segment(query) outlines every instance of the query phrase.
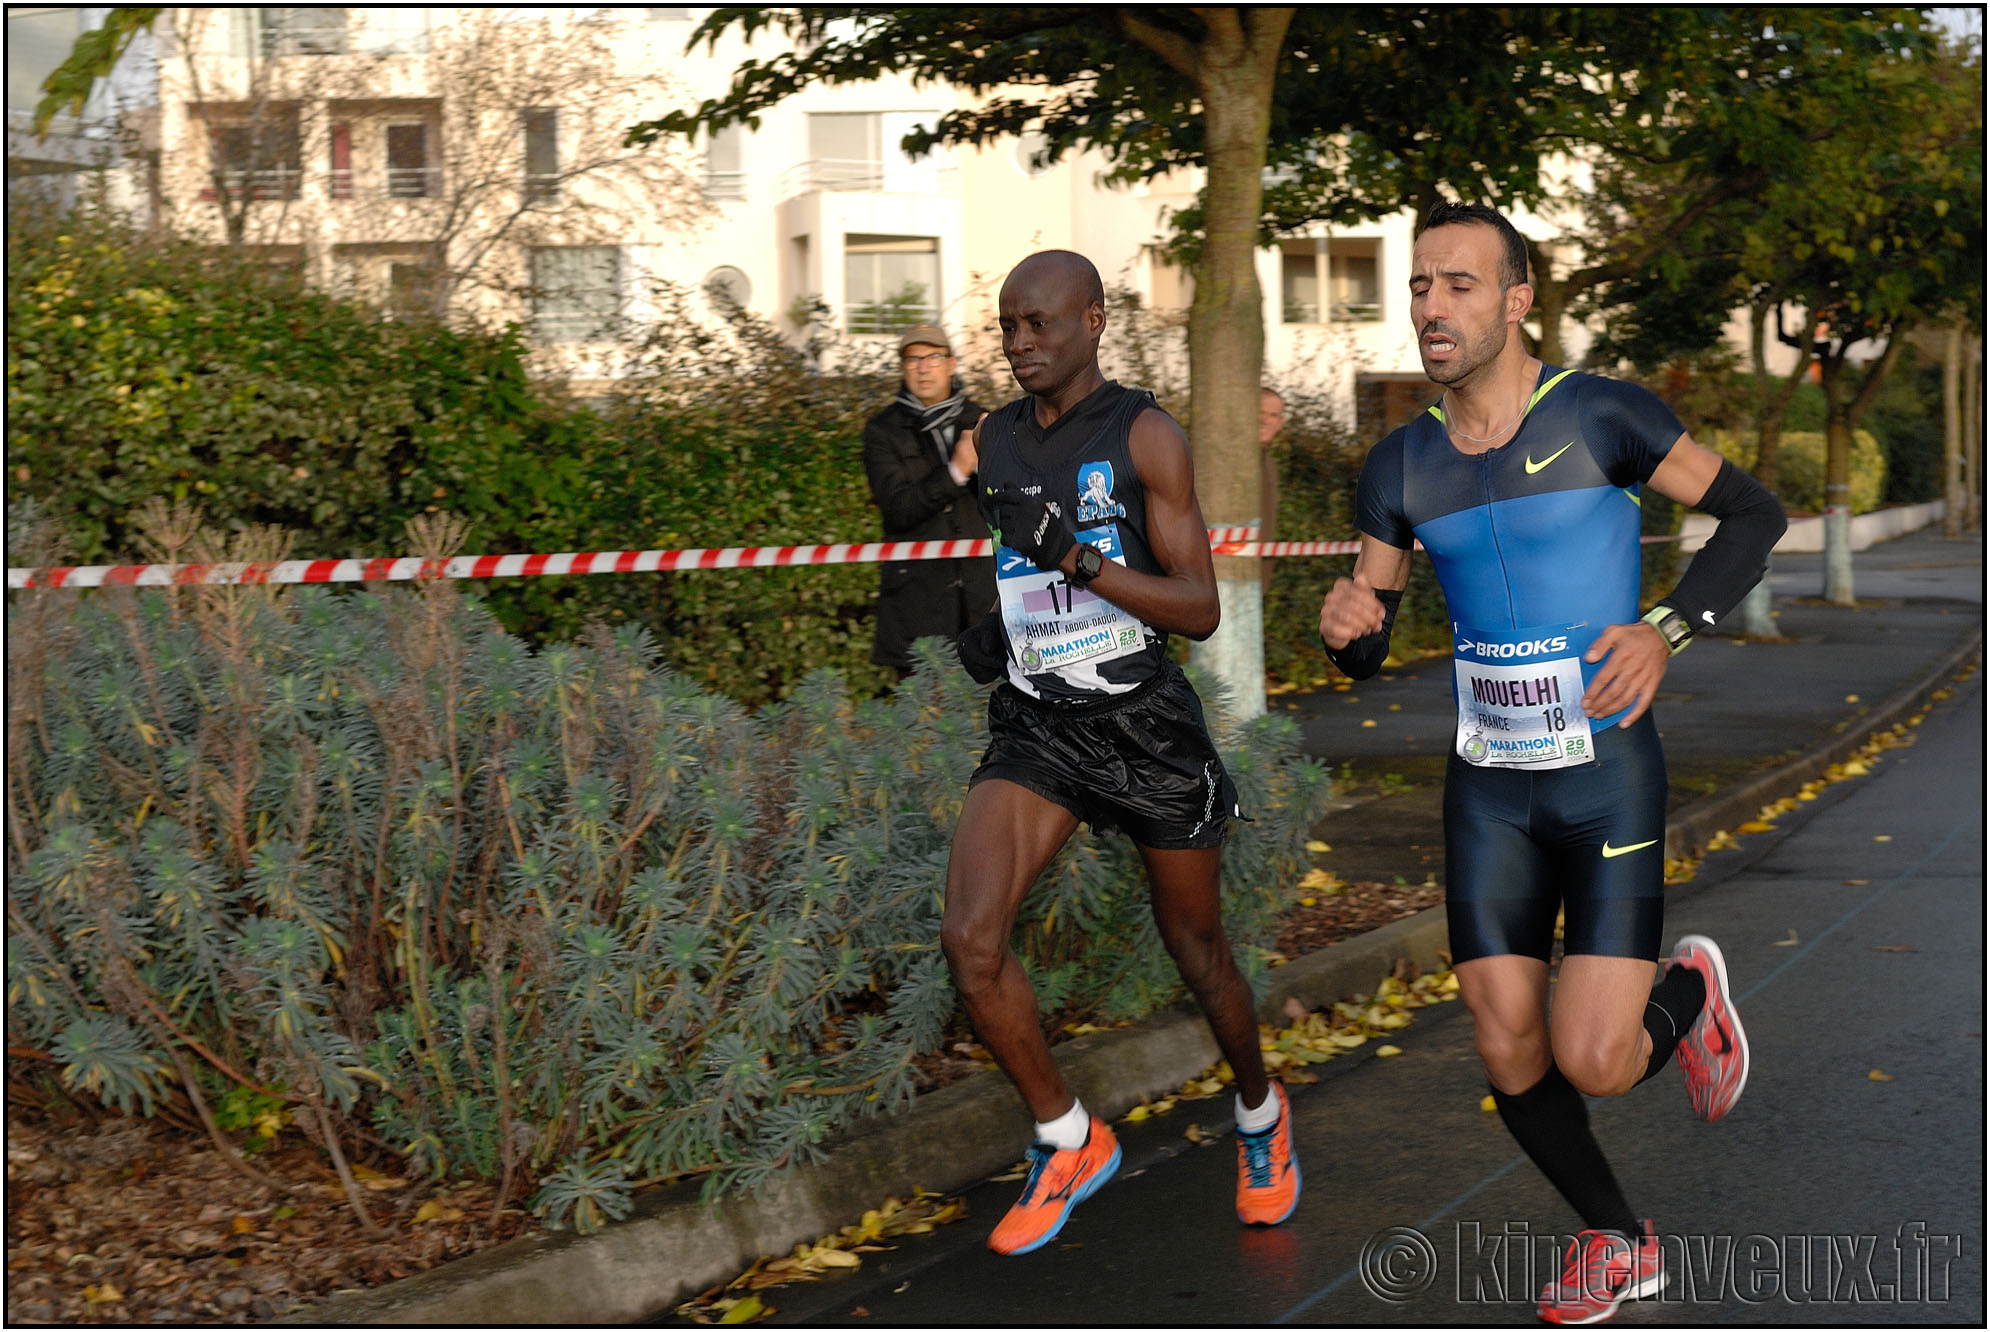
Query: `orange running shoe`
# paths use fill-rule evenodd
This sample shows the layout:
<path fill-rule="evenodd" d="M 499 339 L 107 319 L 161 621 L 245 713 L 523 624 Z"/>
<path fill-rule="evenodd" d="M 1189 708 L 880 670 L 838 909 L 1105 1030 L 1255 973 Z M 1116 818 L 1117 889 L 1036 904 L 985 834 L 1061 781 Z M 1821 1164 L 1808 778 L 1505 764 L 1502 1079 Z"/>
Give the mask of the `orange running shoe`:
<path fill-rule="evenodd" d="M 1302 1181 L 1291 1138 L 1292 1117 L 1289 1102 L 1280 1084 L 1273 1082 L 1269 1093 L 1278 1100 L 1278 1118 L 1272 1126 L 1255 1133 L 1238 1130 L 1238 1180 L 1236 1203 L 1238 1218 L 1245 1224 L 1275 1226 L 1288 1218 L 1296 1207 Z"/>
<path fill-rule="evenodd" d="M 1092 1115 L 1086 1143 L 1079 1149 L 1058 1149 L 1045 1142 L 1034 1142 L 1029 1150 L 1030 1167 L 1022 1194 L 989 1237 L 988 1247 L 1006 1256 L 1026 1253 L 1045 1245 L 1060 1231 L 1074 1206 L 1089 1197 L 1108 1181 L 1120 1165 L 1122 1152 L 1108 1123 Z"/>

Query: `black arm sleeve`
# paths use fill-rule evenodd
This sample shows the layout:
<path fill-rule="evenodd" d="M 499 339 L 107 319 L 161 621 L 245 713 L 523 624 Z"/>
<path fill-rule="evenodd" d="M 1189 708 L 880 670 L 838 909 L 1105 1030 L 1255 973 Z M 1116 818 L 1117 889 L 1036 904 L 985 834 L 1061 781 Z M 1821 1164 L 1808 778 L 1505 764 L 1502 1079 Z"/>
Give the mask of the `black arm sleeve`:
<path fill-rule="evenodd" d="M 1660 600 L 1680 613 L 1697 631 L 1709 628 L 1736 606 L 1763 576 L 1771 551 L 1787 528 L 1787 519 L 1777 499 L 1751 476 L 1726 460 L 1696 507 L 1719 520 L 1716 529 L 1692 559 L 1674 591 Z"/>
<path fill-rule="evenodd" d="M 1375 590 L 1374 595 L 1384 608 L 1384 621 L 1381 629 L 1353 640 L 1343 649 L 1326 648 L 1327 655 L 1337 668 L 1353 680 L 1364 680 L 1374 675 L 1386 659 L 1395 617 L 1404 595 L 1403 590 Z"/>

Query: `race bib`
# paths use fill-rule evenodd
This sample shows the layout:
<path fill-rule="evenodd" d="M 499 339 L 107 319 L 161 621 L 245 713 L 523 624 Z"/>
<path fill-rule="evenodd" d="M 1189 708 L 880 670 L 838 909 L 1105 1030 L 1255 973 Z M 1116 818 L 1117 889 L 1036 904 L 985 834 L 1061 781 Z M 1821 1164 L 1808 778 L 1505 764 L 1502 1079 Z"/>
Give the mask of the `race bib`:
<path fill-rule="evenodd" d="M 1582 765 L 1595 760 L 1590 723 L 1580 704 L 1584 690 L 1582 664 L 1571 625 L 1562 629 L 1486 632 L 1454 624 L 1454 665 L 1458 718 L 1455 747 L 1460 757 L 1477 766 L 1547 770 Z"/>
<path fill-rule="evenodd" d="M 1063 573 L 1040 571 L 1027 557 L 1004 545 L 996 550 L 998 593 L 1012 655 L 1026 673 L 1034 674 L 1136 654 L 1144 645 L 1144 625 L 1136 617 L 1066 578 Z M 1124 566 L 1126 562 L 1116 523 L 1078 533 L 1078 539 L 1096 548 L 1106 558 Z"/>

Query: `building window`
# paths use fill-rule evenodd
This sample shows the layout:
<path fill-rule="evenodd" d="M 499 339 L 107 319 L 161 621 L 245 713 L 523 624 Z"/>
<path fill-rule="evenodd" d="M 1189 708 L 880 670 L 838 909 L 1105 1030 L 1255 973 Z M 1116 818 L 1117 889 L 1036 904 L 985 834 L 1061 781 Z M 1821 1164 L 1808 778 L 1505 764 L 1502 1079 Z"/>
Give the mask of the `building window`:
<path fill-rule="evenodd" d="M 389 197 L 404 198 L 429 197 L 433 192 L 432 171 L 429 164 L 427 126 L 421 123 L 388 125 L 385 129 L 386 191 Z"/>
<path fill-rule="evenodd" d="M 330 126 L 330 175 L 329 179 L 330 197 L 335 200 L 346 200 L 352 198 L 353 182 L 351 152 L 351 128 L 349 123 L 339 122 Z"/>
<path fill-rule="evenodd" d="M 301 138 L 295 110 L 275 113 L 252 124 L 222 124 L 209 126 L 210 176 L 201 198 L 212 200 L 225 191 L 228 196 L 260 200 L 297 198 L 301 176 Z"/>
<path fill-rule="evenodd" d="M 1039 131 L 1028 131 L 1020 136 L 1014 146 L 1012 160 L 1016 170 L 1026 178 L 1035 179 L 1047 174 L 1054 168 L 1055 163 L 1045 157 L 1050 147 L 1049 138 Z"/>
<path fill-rule="evenodd" d="M 1329 280 L 1329 298 L 1332 316 L 1335 320 L 1376 321 L 1381 319 L 1380 258 L 1380 241 L 1376 239 L 1335 239 L 1328 242 Z"/>
<path fill-rule="evenodd" d="M 520 112 L 524 139 L 524 193 L 527 202 L 557 198 L 559 193 L 558 114 L 555 108 L 531 108 Z"/>
<path fill-rule="evenodd" d="M 542 341 L 562 344 L 610 338 L 620 308 L 621 264 L 618 246 L 577 246 L 573 247 L 535 247 L 530 251 L 531 295 L 535 331 Z"/>
<path fill-rule="evenodd" d="M 853 234 L 845 236 L 845 328 L 851 334 L 892 334 L 914 324 L 937 322 L 940 312 L 939 249 L 935 238 Z"/>
<path fill-rule="evenodd" d="M 347 49 L 347 11 L 342 8 L 259 8 L 258 13 L 262 53 L 267 56 L 323 55 L 344 54 Z"/>
<path fill-rule="evenodd" d="M 1338 321 L 1373 322 L 1382 319 L 1381 282 L 1381 240 L 1372 238 L 1345 239 L 1312 238 L 1283 241 L 1280 248 L 1280 279 L 1282 322 L 1292 324 Z"/>
<path fill-rule="evenodd" d="M 32 113 L 42 98 L 41 82 L 69 57 L 80 33 L 85 30 L 84 11 L 77 7 L 39 8 L 8 6 L 6 13 L 7 75 L 7 103 L 9 111 Z M 66 106 L 59 119 L 63 127 L 73 124 Z"/>
<path fill-rule="evenodd" d="M 722 265 L 706 273 L 701 285 L 711 306 L 719 314 L 728 316 L 746 309 L 751 296 L 751 283 L 746 273 L 732 265 Z"/>
<path fill-rule="evenodd" d="M 882 187 L 884 170 L 881 116 L 875 113 L 815 113 L 809 115 L 809 151 L 812 186 L 832 190 L 874 190 Z"/>
<path fill-rule="evenodd" d="M 1319 253 L 1317 242 L 1310 240 L 1284 241 L 1281 246 L 1280 287 L 1282 322 L 1291 324 L 1324 322 L 1320 301 Z"/>
<path fill-rule="evenodd" d="M 705 192 L 712 200 L 742 200 L 746 198 L 745 173 L 743 166 L 744 127 L 733 124 L 713 134 L 708 141 L 706 151 Z"/>
<path fill-rule="evenodd" d="M 431 263 L 414 261 L 396 261 L 389 264 L 387 306 L 388 313 L 398 318 L 434 316 L 438 287 L 436 270 Z"/>

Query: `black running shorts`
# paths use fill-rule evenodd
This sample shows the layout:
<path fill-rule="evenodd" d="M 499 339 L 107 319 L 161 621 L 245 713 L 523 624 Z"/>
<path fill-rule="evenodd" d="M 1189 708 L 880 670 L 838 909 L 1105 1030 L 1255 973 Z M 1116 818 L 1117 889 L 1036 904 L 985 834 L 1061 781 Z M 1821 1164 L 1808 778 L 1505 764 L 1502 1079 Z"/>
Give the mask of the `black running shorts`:
<path fill-rule="evenodd" d="M 1668 778 L 1654 719 L 1649 711 L 1629 728 L 1600 731 L 1594 737 L 1594 763 L 1547 771 L 1475 767 L 1453 751 L 1447 771 L 1444 804 L 1447 869 L 1446 907 L 1452 957 L 1458 962 L 1508 953 L 1550 960 L 1557 909 L 1564 911 L 1564 953 L 1654 959 L 1660 955 L 1664 893 L 1664 844 Z"/>
<path fill-rule="evenodd" d="M 1128 693 L 1088 704 L 1055 704 L 1034 700 L 1006 683 L 996 689 L 989 702 L 990 744 L 969 785 L 996 778 L 1020 785 L 1062 807 L 1100 833 L 1122 828 L 1138 846 L 1164 850 L 1220 846 L 1226 838 L 1228 820 L 1238 813 L 1236 793 L 1211 740 L 1198 697 L 1177 664 L 1166 660 L 1158 674 Z"/>

